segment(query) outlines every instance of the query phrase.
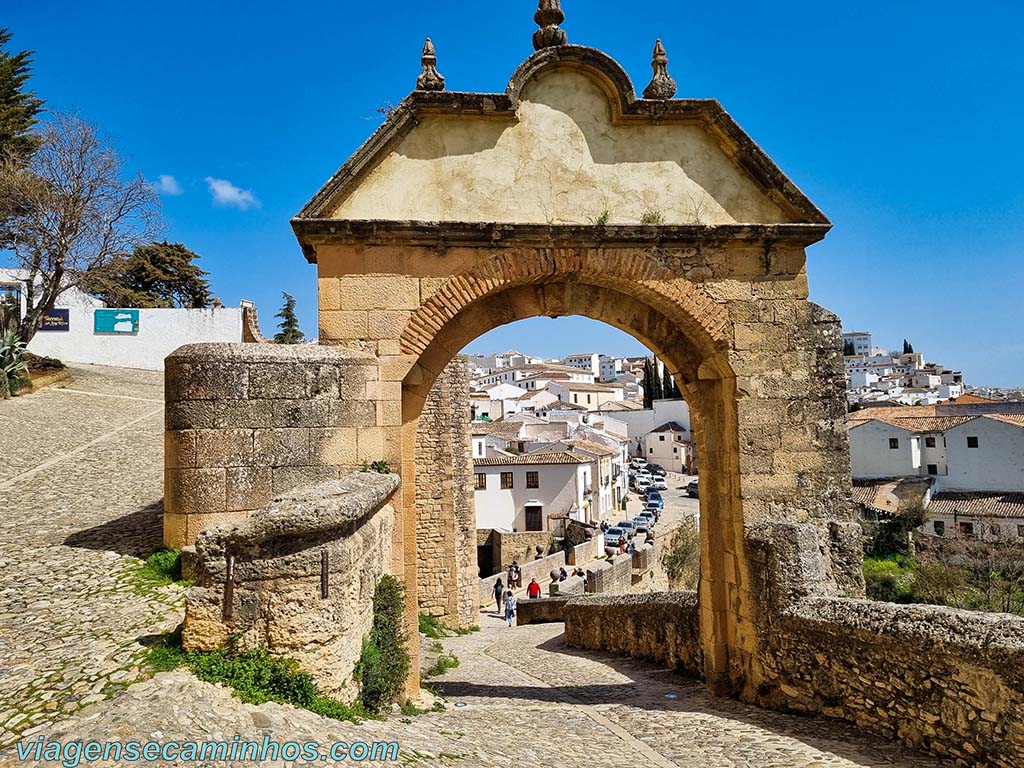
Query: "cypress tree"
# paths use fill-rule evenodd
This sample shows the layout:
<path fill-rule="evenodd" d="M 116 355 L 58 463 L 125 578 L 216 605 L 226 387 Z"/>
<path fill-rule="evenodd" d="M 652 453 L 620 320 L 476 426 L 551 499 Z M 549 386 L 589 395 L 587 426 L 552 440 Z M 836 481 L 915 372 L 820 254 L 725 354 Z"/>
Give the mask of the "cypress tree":
<path fill-rule="evenodd" d="M 283 321 L 277 326 L 281 329 L 274 337 L 275 342 L 281 344 L 299 344 L 305 340 L 304 333 L 300 330 L 298 320 L 295 314 L 296 299 L 291 295 L 284 291 L 285 304 L 276 316 Z"/>

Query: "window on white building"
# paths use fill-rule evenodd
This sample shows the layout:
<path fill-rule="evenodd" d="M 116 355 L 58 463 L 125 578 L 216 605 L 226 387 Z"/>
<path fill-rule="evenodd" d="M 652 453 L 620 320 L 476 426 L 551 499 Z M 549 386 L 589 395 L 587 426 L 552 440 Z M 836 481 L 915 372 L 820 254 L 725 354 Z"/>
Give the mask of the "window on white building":
<path fill-rule="evenodd" d="M 514 486 L 513 481 L 513 472 L 501 472 L 501 489 L 513 489 Z"/>
<path fill-rule="evenodd" d="M 899 449 L 899 438 L 889 438 L 889 449 Z"/>
<path fill-rule="evenodd" d="M 931 448 L 936 448 L 936 439 L 933 437 L 926 437 L 925 442 L 926 447 Z"/>
<path fill-rule="evenodd" d="M 976 436 L 967 436 L 967 447 L 975 449 L 979 447 L 979 438 Z"/>
<path fill-rule="evenodd" d="M 945 521 L 938 520 L 933 522 L 933 527 L 934 533 L 938 536 L 945 536 Z"/>
<path fill-rule="evenodd" d="M 539 472 L 535 471 L 531 471 L 526 473 L 526 487 L 529 489 L 535 489 L 539 488 Z"/>
<path fill-rule="evenodd" d="M 927 471 L 929 475 L 938 475 L 938 469 L 937 465 L 933 464 L 929 464 L 927 467 Z"/>
<path fill-rule="evenodd" d="M 487 475 L 482 473 L 476 473 L 475 476 L 475 490 L 486 490 L 487 484 Z"/>

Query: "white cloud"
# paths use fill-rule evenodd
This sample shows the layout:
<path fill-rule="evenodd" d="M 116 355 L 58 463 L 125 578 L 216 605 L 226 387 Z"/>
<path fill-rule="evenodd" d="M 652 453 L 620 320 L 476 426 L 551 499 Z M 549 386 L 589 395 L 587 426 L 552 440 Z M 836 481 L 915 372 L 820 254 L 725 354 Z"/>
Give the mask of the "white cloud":
<path fill-rule="evenodd" d="M 260 203 L 250 190 L 243 190 L 236 186 L 230 180 L 206 177 L 206 181 L 215 204 L 223 206 L 238 207 L 241 211 L 259 207 Z"/>
<path fill-rule="evenodd" d="M 173 175 L 161 174 L 153 185 L 154 189 L 160 194 L 171 196 L 178 196 L 183 195 L 184 191 L 181 185 Z"/>

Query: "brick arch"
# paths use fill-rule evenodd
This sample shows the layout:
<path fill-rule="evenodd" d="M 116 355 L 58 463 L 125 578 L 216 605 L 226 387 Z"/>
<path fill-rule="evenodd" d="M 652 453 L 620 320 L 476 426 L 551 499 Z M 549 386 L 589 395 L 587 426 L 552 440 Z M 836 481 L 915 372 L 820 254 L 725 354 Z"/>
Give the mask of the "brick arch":
<path fill-rule="evenodd" d="M 691 406 L 704 479 L 701 490 L 701 621 L 707 679 L 719 691 L 732 685 L 730 667 L 738 658 L 755 659 L 758 644 L 750 623 L 741 618 L 751 608 L 730 588 L 730 580 L 749 583 L 744 543 L 744 516 L 740 483 L 736 378 L 728 362 L 731 329 L 725 307 L 713 301 L 699 286 L 680 279 L 649 257 L 596 249 L 553 249 L 496 256 L 446 281 L 409 319 L 400 338 L 403 353 L 413 360 L 402 383 L 401 476 L 415 479 L 420 417 L 432 387 L 448 363 L 473 339 L 496 327 L 530 317 L 578 315 L 605 322 L 632 335 L 665 361 Z M 417 482 L 406 482 L 402 488 L 404 529 L 407 533 L 403 543 L 407 589 L 416 581 Z"/>
<path fill-rule="evenodd" d="M 594 248 L 584 249 L 548 249 L 524 251 L 514 249 L 500 253 L 466 271 L 451 277 L 413 313 L 400 338 L 402 354 L 421 355 L 446 325 L 473 303 L 516 286 L 568 280 L 605 287 L 635 297 L 677 324 L 696 346 L 709 355 L 729 347 L 731 331 L 726 307 L 714 301 L 699 285 L 681 278 L 658 262 L 653 254 L 640 257 L 633 251 Z"/>

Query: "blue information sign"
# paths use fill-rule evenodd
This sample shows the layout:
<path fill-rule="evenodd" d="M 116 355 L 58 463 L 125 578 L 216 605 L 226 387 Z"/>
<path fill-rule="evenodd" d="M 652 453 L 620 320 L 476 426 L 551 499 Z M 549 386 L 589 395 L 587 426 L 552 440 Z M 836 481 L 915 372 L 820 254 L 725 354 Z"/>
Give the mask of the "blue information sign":
<path fill-rule="evenodd" d="M 69 309 L 65 308 L 56 308 L 49 311 L 46 315 L 41 318 L 38 330 L 41 332 L 66 332 L 70 330 Z"/>
<path fill-rule="evenodd" d="M 137 334 L 139 330 L 139 311 L 135 309 L 95 309 L 94 314 L 94 334 Z"/>

